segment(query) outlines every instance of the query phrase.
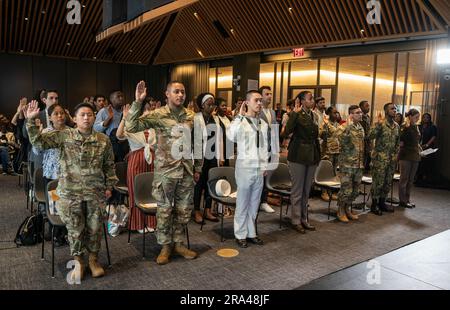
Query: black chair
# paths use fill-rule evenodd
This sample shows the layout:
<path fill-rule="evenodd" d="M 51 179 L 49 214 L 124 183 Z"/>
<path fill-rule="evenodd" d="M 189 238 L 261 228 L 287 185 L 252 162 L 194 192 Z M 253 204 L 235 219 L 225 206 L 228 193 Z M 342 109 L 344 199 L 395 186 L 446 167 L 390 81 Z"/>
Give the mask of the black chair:
<path fill-rule="evenodd" d="M 62 228 L 66 226 L 58 215 L 52 215 L 50 212 L 50 204 L 48 192 L 56 189 L 58 185 L 58 180 L 54 180 L 47 183 L 46 190 L 45 195 L 44 193 L 45 199 L 45 203 L 46 217 L 44 217 L 42 229 L 42 246 L 41 259 L 44 260 L 44 246 L 45 242 L 44 238 L 45 228 L 45 222 L 47 221 L 51 224 L 52 228 L 51 234 L 52 250 L 52 278 L 54 278 L 54 228 L 57 227 Z M 107 252 L 108 266 L 111 266 L 110 256 L 108 243 L 107 236 L 106 226 L 103 221 L 103 228 L 106 248 Z"/>
<path fill-rule="evenodd" d="M 149 204 L 156 204 L 156 200 L 152 196 L 152 185 L 154 176 L 154 172 L 147 172 L 136 175 L 134 181 L 134 202 L 135 206 L 140 210 L 142 217 L 144 225 L 143 232 L 143 257 L 145 257 L 145 238 L 147 225 L 146 224 L 146 216 L 152 215 L 156 217 L 157 211 L 157 207 L 149 206 Z M 130 243 L 131 226 L 132 216 L 132 212 L 130 212 L 128 240 L 128 243 Z M 187 241 L 188 248 L 190 248 L 189 234 L 187 225 L 184 225 Z"/>
<path fill-rule="evenodd" d="M 320 160 L 318 167 L 315 172 L 314 179 L 314 184 L 318 187 L 326 190 L 329 196 L 328 211 L 328 219 L 330 218 L 332 195 L 333 192 L 339 192 L 340 188 L 340 182 L 339 178 L 335 174 L 334 170 L 333 165 L 330 161 L 326 160 Z"/>
<path fill-rule="evenodd" d="M 277 195 L 281 197 L 280 212 L 280 229 L 282 225 L 282 212 L 283 202 L 287 202 L 287 206 L 286 213 L 290 203 L 290 199 L 292 184 L 289 169 L 287 164 L 283 163 L 279 163 L 277 169 L 268 172 L 267 176 L 265 180 L 265 185 L 268 191 Z"/>
<path fill-rule="evenodd" d="M 37 211 L 39 214 L 39 206 L 45 206 L 46 201 L 45 194 L 45 187 L 46 189 L 45 181 L 43 175 L 43 170 L 42 168 L 38 168 L 34 170 L 33 181 L 33 199 L 37 204 Z"/>
<path fill-rule="evenodd" d="M 226 197 L 218 196 L 212 183 L 220 179 L 226 179 L 230 183 L 231 187 L 231 193 L 237 192 L 237 186 L 235 178 L 235 169 L 232 167 L 216 167 L 210 169 L 208 175 L 208 179 L 207 186 L 211 199 L 216 202 L 224 205 L 236 208 L 236 198 L 230 197 Z M 221 220 L 221 241 L 224 242 L 223 233 L 223 224 L 224 212 L 223 207 L 219 213 Z"/>
<path fill-rule="evenodd" d="M 122 198 L 124 198 L 124 202 L 128 207 L 128 201 L 129 193 L 127 183 L 127 163 L 125 162 L 116 162 L 115 165 L 116 176 L 117 176 L 119 180 L 117 184 L 113 188 L 119 193 L 120 197 L 119 196 L 119 201 L 122 201 Z"/>

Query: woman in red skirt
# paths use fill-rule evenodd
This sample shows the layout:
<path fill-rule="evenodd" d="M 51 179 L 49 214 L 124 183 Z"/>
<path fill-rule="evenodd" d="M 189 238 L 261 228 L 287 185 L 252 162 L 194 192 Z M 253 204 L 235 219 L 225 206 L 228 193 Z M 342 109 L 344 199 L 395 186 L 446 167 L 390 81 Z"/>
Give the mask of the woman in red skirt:
<path fill-rule="evenodd" d="M 117 130 L 117 138 L 120 140 L 128 140 L 130 147 L 130 152 L 127 156 L 127 183 L 129 194 L 129 202 L 131 217 L 130 229 L 133 231 L 138 231 L 139 233 L 143 233 L 144 225 L 140 211 L 134 206 L 134 180 L 135 176 L 141 173 L 153 171 L 154 146 L 156 142 L 155 131 L 151 129 L 136 133 L 128 133 L 124 125 L 126 117 L 130 108 L 130 104 L 123 107 L 123 117 Z M 142 115 L 146 115 L 151 111 L 155 109 L 155 102 L 150 97 L 143 106 Z M 153 232 L 156 226 L 156 216 L 147 216 L 146 220 L 147 232 Z"/>

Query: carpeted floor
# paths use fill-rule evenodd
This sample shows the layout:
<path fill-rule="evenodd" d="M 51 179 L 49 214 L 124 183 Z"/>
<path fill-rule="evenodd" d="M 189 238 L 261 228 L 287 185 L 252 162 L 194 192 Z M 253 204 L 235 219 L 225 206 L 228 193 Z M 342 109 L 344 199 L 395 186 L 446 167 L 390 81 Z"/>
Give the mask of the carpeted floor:
<path fill-rule="evenodd" d="M 294 289 L 313 280 L 341 269 L 384 254 L 410 243 L 435 234 L 450 228 L 450 192 L 418 188 L 414 189 L 413 200 L 417 205 L 416 209 L 398 211 L 378 217 L 371 214 L 362 215 L 359 222 L 347 224 L 321 220 L 320 212 L 326 212 L 326 203 L 316 199 L 310 202 L 314 215 L 311 217 L 318 230 L 301 235 L 284 226 L 280 231 L 278 210 L 273 214 L 260 214 L 258 228 L 265 245 L 261 247 L 253 245 L 246 249 L 240 249 L 240 254 L 233 258 L 223 258 L 216 255 L 217 250 L 224 248 L 235 248 L 232 219 L 226 219 L 225 225 L 227 241 L 220 243 L 220 224 L 208 222 L 203 232 L 199 232 L 199 225 L 190 222 L 189 228 L 192 248 L 200 253 L 200 257 L 192 262 L 176 257 L 166 266 L 157 266 L 155 261 L 159 248 L 153 235 L 147 236 L 146 259 L 142 260 L 142 235 L 133 234 L 131 244 L 127 244 L 127 233 L 110 239 L 112 266 L 103 279 L 93 279 L 88 275 L 81 285 L 68 285 L 65 280 L 67 272 L 66 263 L 70 259 L 68 247 L 56 248 L 56 278 L 51 278 L 50 242 L 46 243 L 45 261 L 40 260 L 40 245 L 16 248 L 12 240 L 20 223 L 27 215 L 24 191 L 18 185 L 18 177 L 0 176 L 1 199 L 0 204 L 0 289 L 167 289 L 198 290 L 211 289 L 234 290 Z M 106 263 L 106 252 L 102 249 L 101 262 Z"/>

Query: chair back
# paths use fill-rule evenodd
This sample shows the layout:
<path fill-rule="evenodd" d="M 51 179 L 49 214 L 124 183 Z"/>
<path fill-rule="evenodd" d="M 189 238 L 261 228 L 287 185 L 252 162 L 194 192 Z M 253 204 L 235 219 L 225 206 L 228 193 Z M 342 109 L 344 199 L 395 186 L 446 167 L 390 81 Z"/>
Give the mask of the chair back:
<path fill-rule="evenodd" d="M 231 193 L 233 193 L 237 191 L 237 186 L 235 176 L 235 168 L 233 167 L 214 167 L 216 168 L 211 168 L 208 173 L 208 188 L 210 195 L 214 197 L 218 197 L 216 193 L 215 188 L 211 188 L 210 183 L 215 180 L 224 179 L 225 179 L 230 183 L 231 189 Z"/>
<path fill-rule="evenodd" d="M 333 165 L 330 161 L 326 160 L 321 160 L 319 163 L 318 167 L 315 172 L 314 178 L 314 182 L 318 184 L 322 183 L 323 182 L 338 182 L 339 184 L 339 180 L 335 174 L 334 170 Z"/>
<path fill-rule="evenodd" d="M 156 202 L 152 197 L 152 184 L 154 176 L 154 172 L 148 172 L 144 173 L 141 173 L 135 176 L 134 183 L 134 197 L 135 205 L 151 203 Z"/>
<path fill-rule="evenodd" d="M 292 185 L 290 173 L 288 165 L 284 163 L 279 163 L 277 168 L 275 170 L 269 171 L 268 172 L 266 179 L 266 187 L 271 190 L 277 190 L 290 191 Z"/>
<path fill-rule="evenodd" d="M 43 169 L 41 168 L 36 168 L 34 171 L 33 181 L 34 187 L 34 197 L 36 201 L 44 203 L 45 201 L 45 181 L 43 175 Z"/>
<path fill-rule="evenodd" d="M 117 186 L 122 187 L 126 187 L 127 185 L 127 163 L 125 162 L 116 162 L 115 165 L 116 176 L 117 176 L 119 180 L 117 184 Z"/>
<path fill-rule="evenodd" d="M 49 182 L 48 181 L 46 188 L 45 195 L 45 205 L 46 215 L 51 214 L 49 210 L 50 208 L 50 204 L 48 192 L 53 191 L 51 190 L 56 190 L 58 185 L 58 180 L 53 180 Z"/>

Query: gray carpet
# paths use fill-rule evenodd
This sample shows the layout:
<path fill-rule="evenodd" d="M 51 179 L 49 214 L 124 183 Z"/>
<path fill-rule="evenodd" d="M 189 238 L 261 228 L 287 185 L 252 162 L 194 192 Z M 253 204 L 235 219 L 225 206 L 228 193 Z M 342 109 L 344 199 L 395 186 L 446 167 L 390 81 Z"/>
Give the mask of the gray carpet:
<path fill-rule="evenodd" d="M 314 222 L 314 217 L 321 219 L 320 212 L 326 213 L 326 203 L 316 199 L 311 202 L 313 223 L 317 226 L 317 231 L 301 235 L 286 227 L 279 229 L 278 207 L 275 214 L 261 214 L 258 227 L 261 237 L 267 243 L 261 247 L 253 245 L 246 249 L 240 249 L 240 255 L 233 258 L 223 258 L 216 255 L 217 250 L 224 248 L 237 248 L 232 238 L 233 234 L 232 219 L 226 219 L 225 225 L 227 241 L 220 243 L 220 224 L 208 222 L 201 233 L 197 224 L 189 223 L 191 247 L 200 253 L 200 257 L 192 262 L 176 257 L 169 265 L 159 266 L 154 262 L 159 250 L 153 235 L 148 236 L 146 251 L 147 258 L 143 260 L 141 252 L 142 235 L 133 234 L 131 244 L 127 244 L 127 233 L 110 239 L 112 265 L 103 279 L 93 279 L 89 276 L 79 285 L 68 285 L 65 280 L 67 272 L 66 265 L 69 258 L 68 247 L 56 248 L 56 279 L 51 278 L 50 242 L 46 243 L 45 261 L 40 260 L 40 245 L 18 248 L 11 242 L 19 225 L 28 213 L 25 207 L 25 194 L 18 184 L 18 177 L 0 176 L 1 195 L 0 210 L 0 289 L 183 289 L 194 290 L 215 289 L 230 290 L 293 289 L 325 275 L 384 254 L 410 243 L 435 234 L 450 228 L 450 192 L 415 188 L 412 199 L 417 205 L 416 209 L 398 211 L 378 217 L 371 214 L 362 215 L 359 222 L 348 224 L 318 220 Z M 105 250 L 101 250 L 101 262 L 106 263 Z"/>

